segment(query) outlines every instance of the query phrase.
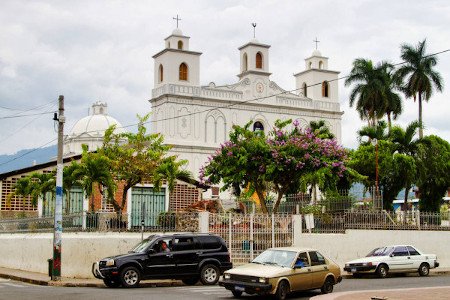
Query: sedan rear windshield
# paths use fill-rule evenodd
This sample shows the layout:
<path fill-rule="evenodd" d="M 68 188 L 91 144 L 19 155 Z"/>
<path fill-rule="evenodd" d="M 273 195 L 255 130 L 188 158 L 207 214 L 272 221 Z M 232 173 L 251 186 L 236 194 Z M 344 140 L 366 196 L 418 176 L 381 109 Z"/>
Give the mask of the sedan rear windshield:
<path fill-rule="evenodd" d="M 386 256 L 390 255 L 390 254 L 394 249 L 394 247 L 379 247 L 381 248 L 376 248 L 369 253 L 366 257 L 377 256 Z"/>

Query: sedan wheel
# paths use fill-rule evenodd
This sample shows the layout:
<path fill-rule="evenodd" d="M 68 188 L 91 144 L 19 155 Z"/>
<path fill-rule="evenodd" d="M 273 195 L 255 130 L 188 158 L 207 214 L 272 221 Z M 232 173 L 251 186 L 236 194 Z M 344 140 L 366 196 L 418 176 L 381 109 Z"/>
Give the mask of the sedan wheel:
<path fill-rule="evenodd" d="M 201 282 L 205 285 L 212 285 L 216 284 L 219 279 L 220 273 L 218 267 L 212 264 L 208 264 L 204 266 L 203 266 L 201 270 L 200 275 Z"/>
<path fill-rule="evenodd" d="M 334 281 L 331 277 L 327 277 L 322 287 L 321 288 L 321 292 L 324 294 L 332 293 L 333 289 Z"/>
<path fill-rule="evenodd" d="M 419 275 L 422 276 L 428 276 L 429 274 L 429 267 L 426 263 L 422 263 L 419 268 Z"/>
<path fill-rule="evenodd" d="M 128 288 L 137 287 L 140 281 L 140 273 L 138 269 L 134 267 L 130 266 L 125 268 L 121 271 L 121 275 L 120 278 L 123 286 Z"/>
<path fill-rule="evenodd" d="M 289 291 L 289 287 L 288 283 L 284 280 L 279 283 L 275 296 L 276 294 L 276 299 L 281 300 L 287 299 L 286 298 Z"/>
<path fill-rule="evenodd" d="M 388 274 L 388 269 L 386 265 L 383 264 L 379 266 L 376 272 L 376 274 L 377 274 L 379 278 L 386 278 Z"/>

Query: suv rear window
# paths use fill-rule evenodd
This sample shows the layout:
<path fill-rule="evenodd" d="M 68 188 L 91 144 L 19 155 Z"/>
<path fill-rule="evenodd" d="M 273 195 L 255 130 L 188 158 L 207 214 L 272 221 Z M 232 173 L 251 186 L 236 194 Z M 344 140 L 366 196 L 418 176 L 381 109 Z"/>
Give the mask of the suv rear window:
<path fill-rule="evenodd" d="M 218 238 L 214 236 L 199 236 L 197 237 L 201 244 L 201 247 L 204 249 L 217 249 L 221 248 L 222 244 Z"/>

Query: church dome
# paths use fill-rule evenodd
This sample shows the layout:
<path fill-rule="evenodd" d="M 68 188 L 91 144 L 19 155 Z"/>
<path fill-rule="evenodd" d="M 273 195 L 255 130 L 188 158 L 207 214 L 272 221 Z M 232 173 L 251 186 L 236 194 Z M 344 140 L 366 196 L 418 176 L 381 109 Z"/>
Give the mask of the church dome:
<path fill-rule="evenodd" d="M 322 56 L 322 55 L 320 51 L 316 49 L 316 50 L 313 51 L 312 56 Z"/>
<path fill-rule="evenodd" d="M 107 107 L 106 103 L 97 102 L 93 104 L 93 105 L 89 116 L 83 118 L 78 121 L 73 127 L 69 135 L 71 137 L 83 135 L 96 136 L 104 136 L 104 131 L 112 125 L 116 125 L 116 129 L 115 133 L 120 133 L 124 132 L 121 124 L 114 118 L 108 115 L 107 114 Z"/>
<path fill-rule="evenodd" d="M 181 30 L 182 29 L 177 28 L 173 30 L 172 35 L 175 35 L 182 36 L 183 34 Z"/>
<path fill-rule="evenodd" d="M 116 125 L 115 133 L 117 134 L 125 132 L 121 124 L 114 118 L 107 114 L 107 104 L 99 101 L 93 104 L 89 115 L 77 121 L 69 133 L 65 138 L 65 153 L 81 153 L 82 149 L 81 145 L 86 144 L 90 150 L 94 150 L 97 148 L 102 146 L 104 134 L 106 130 L 112 125 Z"/>

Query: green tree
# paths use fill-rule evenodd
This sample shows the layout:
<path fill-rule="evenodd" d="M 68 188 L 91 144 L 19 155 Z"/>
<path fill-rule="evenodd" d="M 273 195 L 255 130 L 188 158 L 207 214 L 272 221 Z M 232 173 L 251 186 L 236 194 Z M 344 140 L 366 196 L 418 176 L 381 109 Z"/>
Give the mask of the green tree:
<path fill-rule="evenodd" d="M 416 47 L 406 44 L 401 45 L 401 59 L 405 62 L 396 72 L 396 77 L 398 82 L 402 82 L 402 89 L 406 97 L 409 98 L 413 97 L 414 101 L 416 100 L 416 96 L 418 96 L 419 114 L 418 121 L 423 125 L 422 114 L 422 100 L 429 101 L 433 93 L 433 90 L 442 91 L 443 87 L 443 80 L 440 74 L 434 70 L 438 60 L 436 56 L 431 56 L 426 54 L 426 40 L 422 40 Z M 419 137 L 423 138 L 423 129 L 419 127 Z"/>
<path fill-rule="evenodd" d="M 128 133 L 114 134 L 115 127 L 111 126 L 105 133 L 103 148 L 98 150 L 99 155 L 107 158 L 110 175 L 118 182 L 123 184 L 122 196 L 119 202 L 113 197 L 109 198 L 115 209 L 119 213 L 124 209 L 129 189 L 136 185 L 145 181 L 153 182 L 156 190 L 160 188 L 163 180 L 168 182 L 169 188 L 173 189 L 175 183 L 175 179 L 180 178 L 191 177 L 190 174 L 180 169 L 187 161 L 176 161 L 176 157 L 167 157 L 167 153 L 171 147 L 163 143 L 163 136 L 159 134 L 147 134 L 147 130 L 144 125 L 147 121 L 150 115 L 148 114 L 143 117 L 138 116 L 139 121 L 137 133 Z"/>
<path fill-rule="evenodd" d="M 450 144 L 437 136 L 431 135 L 423 138 L 418 145 L 417 150 L 417 158 L 416 160 L 418 173 L 417 180 L 417 184 L 420 195 L 420 209 L 426 211 L 439 212 L 439 210 L 442 199 L 450 185 Z"/>
<path fill-rule="evenodd" d="M 283 122 L 277 120 L 273 129 L 266 138 L 263 133 L 249 130 L 250 122 L 243 127 L 235 126 L 230 134 L 230 141 L 226 142 L 209 161 L 201 171 L 200 178 L 208 183 L 218 184 L 221 180 L 224 184 L 223 190 L 231 187 L 250 188 L 250 192 L 256 192 L 259 198 L 263 212 L 268 213 L 265 201 L 267 192 L 271 189 L 277 194 L 273 209 L 276 213 L 282 198 L 287 193 L 294 193 L 300 190 L 302 176 L 307 176 L 315 172 L 319 172 L 328 178 L 330 182 L 336 183 L 338 177 L 342 175 L 345 170 L 346 151 L 333 140 L 318 138 L 309 128 L 304 132 L 300 129 L 297 121 L 293 122 L 294 127 L 287 131 L 286 126 L 291 123 L 291 119 Z"/>
<path fill-rule="evenodd" d="M 345 82 L 345 86 L 354 85 L 350 95 L 350 108 L 356 103 L 356 108 L 362 120 L 367 120 L 369 126 L 375 126 L 377 120 L 381 118 L 386 112 L 386 89 L 387 85 L 386 80 L 386 70 L 392 66 L 385 62 L 374 66 L 372 61 L 360 58 L 353 61 L 353 67 L 348 77 Z"/>

